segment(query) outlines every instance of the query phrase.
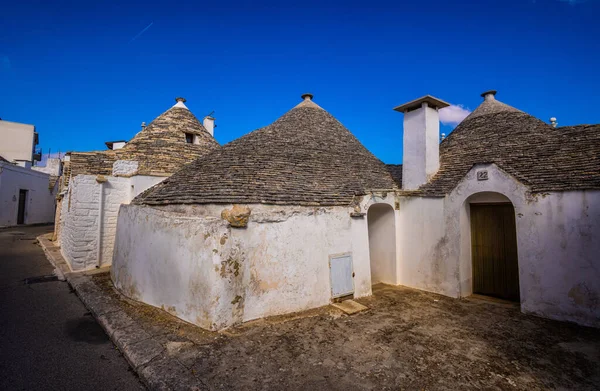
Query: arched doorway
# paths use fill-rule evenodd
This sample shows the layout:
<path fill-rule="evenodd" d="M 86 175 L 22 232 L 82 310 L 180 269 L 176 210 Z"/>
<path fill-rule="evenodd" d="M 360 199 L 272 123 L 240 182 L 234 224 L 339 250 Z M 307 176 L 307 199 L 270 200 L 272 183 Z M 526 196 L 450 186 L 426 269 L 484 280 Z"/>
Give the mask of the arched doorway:
<path fill-rule="evenodd" d="M 372 205 L 368 210 L 367 216 L 368 224 L 369 248 L 372 284 L 381 283 L 396 284 L 396 243 L 395 220 L 394 209 L 388 204 L 383 203 Z"/>
<path fill-rule="evenodd" d="M 486 192 L 473 195 L 468 200 L 471 234 L 472 282 L 473 293 L 496 297 L 508 300 L 520 301 L 516 227 L 515 220 L 515 209 L 508 198 L 498 193 Z"/>

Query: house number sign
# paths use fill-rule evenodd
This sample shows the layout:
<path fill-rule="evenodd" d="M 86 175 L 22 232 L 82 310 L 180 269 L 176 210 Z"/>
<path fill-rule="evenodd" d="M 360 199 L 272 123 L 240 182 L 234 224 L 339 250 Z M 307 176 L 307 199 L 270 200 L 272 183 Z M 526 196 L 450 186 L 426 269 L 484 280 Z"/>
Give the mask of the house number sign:
<path fill-rule="evenodd" d="M 477 171 L 477 180 L 479 181 L 488 180 L 488 172 L 487 170 Z"/>

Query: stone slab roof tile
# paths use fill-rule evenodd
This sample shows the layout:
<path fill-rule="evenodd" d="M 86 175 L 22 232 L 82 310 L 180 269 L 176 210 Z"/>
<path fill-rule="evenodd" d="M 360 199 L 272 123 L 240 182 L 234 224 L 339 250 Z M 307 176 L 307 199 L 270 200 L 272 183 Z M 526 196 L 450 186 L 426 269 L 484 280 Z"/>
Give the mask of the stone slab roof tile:
<path fill-rule="evenodd" d="M 113 164 L 116 160 L 130 160 L 139 162 L 138 175 L 163 175 L 168 176 L 186 164 L 220 146 L 191 112 L 179 100 L 176 105 L 160 115 L 146 127 L 138 133 L 122 149 L 95 152 L 75 153 L 71 154 L 72 175 L 86 174 L 91 175 L 111 175 Z M 186 132 L 195 135 L 197 143 L 186 143 Z"/>
<path fill-rule="evenodd" d="M 269 126 L 259 129 L 231 142 L 186 166 L 169 178 L 138 197 L 134 202 L 152 205 L 223 203 L 261 203 L 285 205 L 350 205 L 356 195 L 365 195 L 367 189 L 391 189 L 397 187 L 385 165 L 373 155 L 335 118 L 310 100 L 312 96 L 305 94 L 305 101 L 291 110 Z"/>
<path fill-rule="evenodd" d="M 386 167 L 390 173 L 392 177 L 392 178 L 400 190 L 401 187 L 402 189 L 402 164 L 386 164 Z"/>
<path fill-rule="evenodd" d="M 440 145 L 440 169 L 430 182 L 422 186 L 414 195 L 433 196 L 442 196 L 451 192 L 464 176 L 475 164 L 494 163 L 535 192 L 593 189 L 600 189 L 600 125 L 585 125 L 555 128 L 538 119 L 498 101 L 487 99 L 455 129 Z"/>

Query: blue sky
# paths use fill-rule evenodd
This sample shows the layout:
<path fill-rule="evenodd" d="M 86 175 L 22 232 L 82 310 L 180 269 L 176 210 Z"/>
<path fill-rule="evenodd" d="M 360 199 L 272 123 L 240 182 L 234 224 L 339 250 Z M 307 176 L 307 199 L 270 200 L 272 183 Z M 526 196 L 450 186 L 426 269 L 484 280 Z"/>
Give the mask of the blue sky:
<path fill-rule="evenodd" d="M 600 122 L 600 78 L 597 73 L 600 68 L 600 1 L 520 0 L 455 2 L 431 0 L 427 2 L 251 2 L 166 2 L 4 1 L 0 15 L 0 117 L 5 120 L 36 124 L 43 150 L 105 150 L 104 141 L 131 138 L 140 128 L 141 121 L 149 122 L 172 105 L 176 96 L 186 97 L 189 109 L 200 118 L 214 110 L 217 120 L 216 139 L 223 144 L 257 128 L 268 125 L 299 102 L 301 93 L 313 92 L 315 101 L 345 124 L 376 156 L 388 163 L 401 163 L 402 115 L 391 108 L 427 93 L 472 111 L 481 101 L 480 92 L 497 88 L 497 98 L 546 121 L 551 116 L 557 117 L 560 125 Z M 450 124 L 441 127 L 448 133 L 454 126 Z"/>

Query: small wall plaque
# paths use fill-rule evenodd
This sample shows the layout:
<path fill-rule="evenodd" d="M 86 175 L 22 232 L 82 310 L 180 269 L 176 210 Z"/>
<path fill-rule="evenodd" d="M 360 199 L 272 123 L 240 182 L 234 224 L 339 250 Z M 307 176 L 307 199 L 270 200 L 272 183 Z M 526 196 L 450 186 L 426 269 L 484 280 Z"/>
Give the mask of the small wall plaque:
<path fill-rule="evenodd" d="M 488 172 L 487 170 L 483 170 L 481 171 L 477 171 L 477 180 L 479 181 L 488 180 Z"/>

